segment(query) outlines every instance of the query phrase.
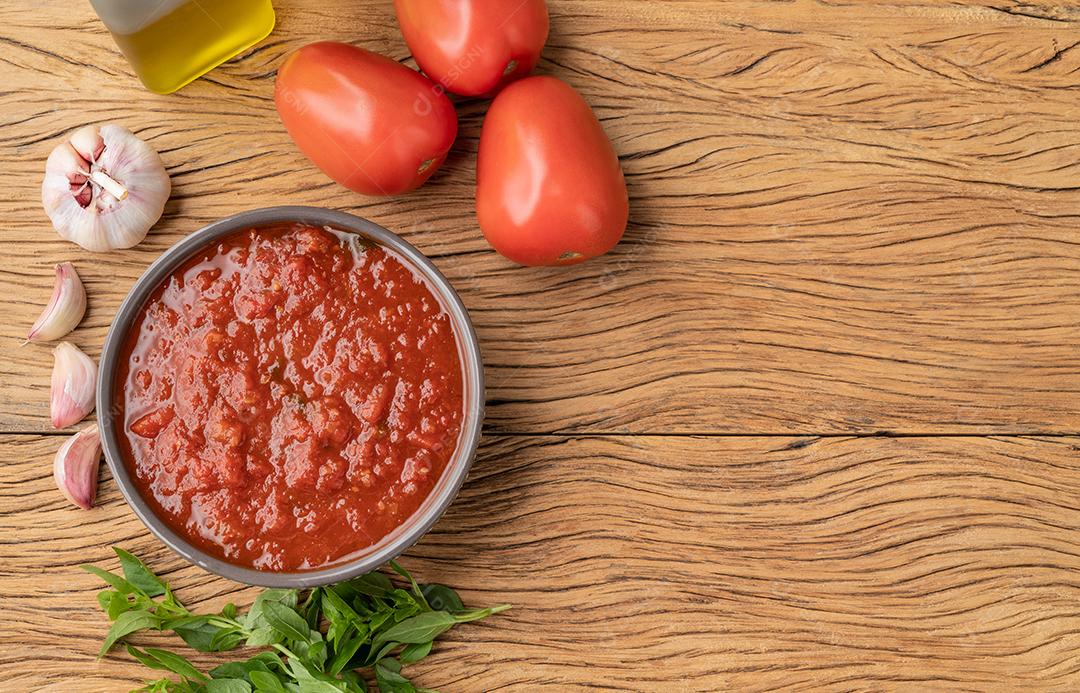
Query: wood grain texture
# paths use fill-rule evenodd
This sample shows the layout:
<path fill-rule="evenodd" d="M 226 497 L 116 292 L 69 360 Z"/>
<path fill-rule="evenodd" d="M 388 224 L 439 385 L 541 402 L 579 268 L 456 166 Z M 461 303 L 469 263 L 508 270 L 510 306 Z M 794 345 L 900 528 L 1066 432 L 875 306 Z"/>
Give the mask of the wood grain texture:
<path fill-rule="evenodd" d="M 431 533 L 407 554 L 402 563 L 419 575 L 459 586 L 467 603 L 513 602 L 515 608 L 491 620 L 456 630 L 439 645 L 432 660 L 412 669 L 419 683 L 446 691 L 617 690 L 741 691 L 778 689 L 1075 690 L 1080 677 L 1080 439 L 972 438 L 871 439 L 489 436 L 463 493 Z M 217 608 L 230 599 L 247 605 L 254 593 L 185 564 L 153 540 L 125 506 L 111 480 L 102 481 L 102 506 L 88 513 L 67 506 L 52 487 L 48 461 L 58 441 L 55 437 L 0 437 L 0 453 L 8 462 L 0 497 L 0 595 L 6 615 L 0 622 L 0 665 L 6 690 L 121 691 L 145 674 L 120 654 L 93 661 L 107 622 L 96 606 L 97 580 L 75 568 L 83 560 L 116 568 L 107 546 L 118 543 L 146 555 L 193 605 Z"/>
<path fill-rule="evenodd" d="M 110 543 L 144 554 L 195 607 L 249 602 L 255 592 L 185 565 L 146 532 L 103 472 L 101 507 L 85 513 L 68 506 L 52 486 L 50 461 L 61 438 L 47 435 L 48 347 L 19 344 L 51 291 L 53 263 L 72 259 L 88 287 L 90 311 L 71 338 L 95 357 L 121 298 L 150 262 L 187 233 L 228 214 L 273 204 L 310 204 L 354 212 L 396 230 L 430 256 L 458 288 L 478 327 L 488 374 L 487 438 L 468 485 L 442 521 L 403 561 L 419 575 L 460 587 L 468 603 L 513 602 L 513 611 L 452 633 L 414 673 L 423 685 L 458 691 L 977 690 L 1074 691 L 1080 686 L 1080 436 L 1080 206 L 1080 7 L 1061 0 L 549 0 L 553 29 L 539 72 L 565 78 L 594 106 L 621 157 L 631 196 L 631 222 L 624 242 L 608 256 L 573 269 L 515 268 L 486 247 L 473 216 L 475 154 L 486 102 L 460 101 L 461 136 L 443 170 L 414 195 L 365 199 L 330 182 L 296 151 L 270 101 L 276 69 L 288 52 L 315 39 L 347 40 L 412 64 L 387 0 L 275 0 L 279 25 L 268 40 L 171 97 L 143 91 L 87 4 L 6 0 L 0 6 L 0 401 L 0 631 L 0 691 L 126 691 L 146 674 L 123 657 L 92 658 L 107 626 L 94 601 L 97 581 L 75 567 L 88 560 L 111 568 Z M 54 236 L 38 200 L 44 160 L 56 141 L 79 124 L 118 121 L 154 144 L 167 164 L 175 189 L 162 220 L 140 247 L 112 254 L 88 254 Z"/>
<path fill-rule="evenodd" d="M 318 38 L 343 38 L 406 60 L 390 2 L 280 0 L 278 30 L 264 43 L 173 96 L 157 96 L 142 90 L 86 6 L 16 0 L 0 7 L 0 210 L 5 258 L 0 288 L 0 428 L 9 432 L 46 430 L 48 355 L 42 346 L 16 347 L 49 293 L 51 263 L 70 258 L 88 280 L 92 309 L 74 340 L 96 353 L 116 307 L 136 277 L 166 247 L 206 222 L 249 208 L 281 203 L 316 204 L 360 213 L 398 231 L 434 258 L 459 288 L 480 330 L 490 383 L 489 428 L 494 431 L 1051 433 L 1080 431 L 1080 249 L 1075 235 L 1080 214 L 1080 12 L 1073 3 L 988 1 L 766 2 L 552 0 L 552 34 L 540 71 L 564 77 L 594 105 L 623 160 L 632 199 L 631 225 L 623 245 L 603 259 L 572 269 L 515 268 L 486 248 L 473 213 L 474 155 L 486 102 L 461 103 L 461 138 L 444 170 L 416 194 L 385 200 L 360 197 L 331 183 L 300 155 L 283 131 L 270 100 L 275 69 L 289 50 Z M 43 161 L 59 137 L 87 120 L 122 121 L 161 150 L 176 189 L 164 218 L 144 244 L 123 253 L 89 255 L 54 237 L 37 199 Z"/>

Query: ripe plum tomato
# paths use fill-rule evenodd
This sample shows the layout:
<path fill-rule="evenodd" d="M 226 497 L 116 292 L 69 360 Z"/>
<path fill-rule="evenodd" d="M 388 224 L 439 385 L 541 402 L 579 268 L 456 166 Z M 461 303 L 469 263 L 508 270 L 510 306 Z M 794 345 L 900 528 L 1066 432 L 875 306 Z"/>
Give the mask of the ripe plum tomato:
<path fill-rule="evenodd" d="M 622 238 L 628 219 L 628 194 L 617 154 L 589 106 L 573 88 L 553 77 L 535 75 L 506 86 L 494 100 L 483 123 L 477 163 L 477 211 L 479 224 L 487 240 L 500 254 L 522 265 L 561 265 L 578 263 L 610 251 Z"/>
<path fill-rule="evenodd" d="M 438 86 L 417 72 L 387 57 L 347 44 L 327 41 L 310 44 L 292 53 L 278 71 L 274 99 L 282 122 L 302 152 L 333 180 L 357 192 L 369 195 L 390 195 L 411 191 L 426 181 L 441 166 L 457 134 L 457 118 L 453 105 Z"/>
<path fill-rule="evenodd" d="M 453 93 L 465 96 L 477 96 L 493 93 L 510 82 L 528 75 L 538 63 L 549 29 L 549 17 L 544 0 L 394 0 L 395 7 L 401 31 L 420 68 L 432 79 Z"/>

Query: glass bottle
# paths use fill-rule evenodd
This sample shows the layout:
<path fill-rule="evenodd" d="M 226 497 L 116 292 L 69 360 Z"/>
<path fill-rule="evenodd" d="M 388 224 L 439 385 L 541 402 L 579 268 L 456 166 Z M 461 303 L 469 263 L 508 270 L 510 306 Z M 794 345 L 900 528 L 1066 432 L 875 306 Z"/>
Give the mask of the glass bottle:
<path fill-rule="evenodd" d="M 112 34 L 115 41 L 145 86 L 152 91 L 164 94 L 174 91 L 265 38 L 274 27 L 275 17 L 271 0 L 90 0 L 93 7 Z"/>

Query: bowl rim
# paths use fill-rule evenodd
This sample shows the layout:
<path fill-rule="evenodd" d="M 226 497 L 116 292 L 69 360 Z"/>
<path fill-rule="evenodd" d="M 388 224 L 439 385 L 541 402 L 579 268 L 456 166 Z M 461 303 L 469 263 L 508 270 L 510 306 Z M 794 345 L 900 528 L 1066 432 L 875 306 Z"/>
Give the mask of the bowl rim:
<path fill-rule="evenodd" d="M 308 588 L 343 581 L 376 569 L 402 554 L 430 530 L 454 499 L 467 476 L 480 440 L 485 404 L 484 371 L 479 342 L 467 310 L 453 286 L 426 256 L 399 236 L 372 221 L 341 211 L 305 206 L 277 206 L 241 212 L 206 225 L 166 249 L 137 279 L 117 310 L 103 345 L 96 389 L 96 407 L 103 451 L 107 464 L 128 505 L 155 536 L 187 561 L 218 575 L 241 583 L 269 587 Z M 405 257 L 427 279 L 453 321 L 463 368 L 464 419 L 456 450 L 437 484 L 414 514 L 364 554 L 352 560 L 316 570 L 297 572 L 270 572 L 237 565 L 208 554 L 172 530 L 153 510 L 135 487 L 124 462 L 114 424 L 116 411 L 113 385 L 125 338 L 148 296 L 177 267 L 207 245 L 230 233 L 282 223 L 304 223 L 363 235 Z"/>

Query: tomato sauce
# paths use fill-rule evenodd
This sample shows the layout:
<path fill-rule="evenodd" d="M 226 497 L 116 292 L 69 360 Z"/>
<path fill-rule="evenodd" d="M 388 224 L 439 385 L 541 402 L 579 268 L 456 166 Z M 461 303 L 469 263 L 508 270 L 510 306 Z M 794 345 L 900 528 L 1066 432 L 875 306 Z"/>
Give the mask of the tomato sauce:
<path fill-rule="evenodd" d="M 377 543 L 414 513 L 434 487 L 456 448 L 463 418 L 463 378 L 456 337 L 448 314 L 422 276 L 391 250 L 346 233 L 299 224 L 244 231 L 221 239 L 174 271 L 147 300 L 127 337 L 116 383 L 116 398 L 123 410 L 115 419 L 126 463 L 143 496 L 174 531 L 201 549 L 230 562 L 269 571 L 309 570 L 331 565 Z"/>

